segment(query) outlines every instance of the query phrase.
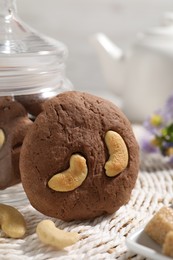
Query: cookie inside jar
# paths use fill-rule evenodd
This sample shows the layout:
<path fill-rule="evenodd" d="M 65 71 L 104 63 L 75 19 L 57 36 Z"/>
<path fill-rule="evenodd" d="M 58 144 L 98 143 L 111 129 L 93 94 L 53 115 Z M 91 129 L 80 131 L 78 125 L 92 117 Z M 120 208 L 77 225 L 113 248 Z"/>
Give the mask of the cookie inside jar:
<path fill-rule="evenodd" d="M 24 196 L 23 186 L 19 184 L 21 181 L 19 166 L 20 152 L 26 134 L 32 126 L 34 120 L 42 110 L 42 104 L 48 99 L 64 91 L 72 89 L 72 85 L 65 75 L 65 62 L 68 51 L 66 46 L 60 41 L 52 39 L 38 32 L 29 26 L 18 17 L 16 0 L 7 0 L 9 1 L 0 0 L 0 77 L 0 192 L 1 202 L 5 202 L 19 200 L 19 186 Z"/>

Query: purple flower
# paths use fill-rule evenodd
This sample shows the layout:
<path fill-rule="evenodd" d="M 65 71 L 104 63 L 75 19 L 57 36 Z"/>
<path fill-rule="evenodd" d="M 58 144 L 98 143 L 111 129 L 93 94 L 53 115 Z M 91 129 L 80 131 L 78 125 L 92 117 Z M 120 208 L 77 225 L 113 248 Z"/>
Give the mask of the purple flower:
<path fill-rule="evenodd" d="M 163 114 L 165 119 L 165 124 L 169 124 L 173 122 L 173 95 L 171 95 L 167 100 L 162 110 L 163 110 Z"/>
<path fill-rule="evenodd" d="M 145 129 L 149 131 L 149 132 L 153 134 L 157 134 L 160 129 L 162 128 L 164 120 L 163 116 L 161 112 L 162 111 L 157 110 L 159 111 L 153 112 L 155 113 L 149 116 L 148 117 L 144 122 L 144 124 L 143 124 Z"/>
<path fill-rule="evenodd" d="M 140 144 L 141 146 L 142 151 L 149 153 L 154 153 L 158 152 L 158 148 L 152 144 L 152 139 L 150 138 L 147 139 L 146 137 L 142 139 Z"/>
<path fill-rule="evenodd" d="M 140 145 L 142 150 L 148 153 L 161 153 L 162 155 L 170 157 L 170 159 L 173 163 L 173 95 L 171 95 L 165 103 L 163 107 L 153 112 L 153 114 L 149 115 L 148 118 L 144 121 L 143 125 L 147 132 L 147 133 L 142 139 L 140 143 Z"/>

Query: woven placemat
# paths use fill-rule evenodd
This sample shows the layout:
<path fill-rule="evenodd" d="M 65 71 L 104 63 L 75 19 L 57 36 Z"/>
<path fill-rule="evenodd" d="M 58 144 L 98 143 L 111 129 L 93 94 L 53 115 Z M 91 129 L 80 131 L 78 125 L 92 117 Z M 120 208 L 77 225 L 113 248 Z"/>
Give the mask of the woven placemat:
<path fill-rule="evenodd" d="M 138 255 L 128 250 L 125 243 L 126 237 L 136 230 L 139 227 L 146 223 L 157 210 L 164 205 L 168 205 L 173 202 L 173 169 L 166 163 L 157 156 L 154 157 L 141 155 L 141 167 L 135 187 L 132 193 L 131 198 L 128 204 L 122 207 L 114 214 L 107 216 L 103 216 L 91 221 L 85 221 L 83 222 L 77 221 L 66 223 L 60 220 L 54 219 L 53 220 L 58 228 L 69 231 L 75 231 L 80 233 L 81 237 L 80 241 L 62 251 L 55 250 L 51 247 L 43 245 L 39 240 L 35 232 L 36 226 L 40 221 L 47 218 L 47 217 L 36 211 L 29 203 L 24 193 L 23 192 L 21 184 L 6 190 L 0 194 L 1 202 L 5 202 L 7 198 L 9 199 L 9 203 L 19 209 L 26 219 L 27 225 L 27 235 L 22 239 L 13 239 L 5 238 L 3 233 L 0 239 L 0 259 L 19 260 L 29 260 L 66 259 L 100 259 L 144 259 L 144 257 Z M 12 194 L 10 198 L 8 195 Z"/>

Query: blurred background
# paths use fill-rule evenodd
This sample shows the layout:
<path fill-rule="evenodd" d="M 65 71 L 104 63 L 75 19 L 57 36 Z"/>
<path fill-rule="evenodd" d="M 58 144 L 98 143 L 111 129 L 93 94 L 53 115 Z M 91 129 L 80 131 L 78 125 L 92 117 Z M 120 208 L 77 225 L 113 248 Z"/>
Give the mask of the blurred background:
<path fill-rule="evenodd" d="M 95 51 L 89 40 L 90 36 L 98 32 L 103 32 L 126 51 L 135 39 L 136 34 L 158 24 L 162 21 L 162 16 L 164 12 L 173 11 L 173 0 L 86 0 L 88 1 L 81 0 L 28 0 L 30 1 L 17 0 L 18 8 L 18 12 L 21 18 L 25 20 L 28 24 L 41 32 L 65 43 L 69 51 L 69 55 L 66 64 L 66 74 L 77 90 L 105 91 L 106 84 L 101 71 L 99 62 Z"/>

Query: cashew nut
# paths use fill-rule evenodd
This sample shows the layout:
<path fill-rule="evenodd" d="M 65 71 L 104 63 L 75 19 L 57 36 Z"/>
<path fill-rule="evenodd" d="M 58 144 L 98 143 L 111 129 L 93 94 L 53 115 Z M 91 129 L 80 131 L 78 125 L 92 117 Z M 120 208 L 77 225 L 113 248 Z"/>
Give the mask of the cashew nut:
<path fill-rule="evenodd" d="M 36 232 L 40 240 L 44 243 L 55 247 L 59 249 L 63 249 L 63 248 L 71 245 L 75 243 L 79 240 L 79 234 L 75 232 L 66 232 L 57 228 L 56 227 L 54 223 L 50 220 L 43 220 L 37 225 Z"/>
<path fill-rule="evenodd" d="M 88 171 L 85 158 L 78 154 L 75 154 L 71 156 L 70 161 L 70 167 L 66 170 L 62 172 L 55 175 L 49 180 L 48 185 L 50 188 L 56 191 L 65 192 L 71 191 L 75 189 L 81 185 L 87 176 Z"/>
<path fill-rule="evenodd" d="M 0 149 L 1 149 L 5 141 L 5 135 L 3 130 L 1 128 L 0 131 Z"/>
<path fill-rule="evenodd" d="M 105 136 L 105 141 L 108 148 L 109 154 L 110 155 L 109 159 L 106 163 L 105 165 L 106 175 L 110 177 L 114 177 L 115 176 L 121 172 L 127 167 L 128 163 L 128 151 L 125 143 L 122 137 L 116 132 L 112 131 L 108 131 Z"/>
<path fill-rule="evenodd" d="M 12 238 L 19 238 L 23 237 L 26 231 L 26 224 L 23 215 L 15 208 L 14 207 L 2 204 L 0 204 L 0 222 L 1 228 L 5 234 Z"/>

